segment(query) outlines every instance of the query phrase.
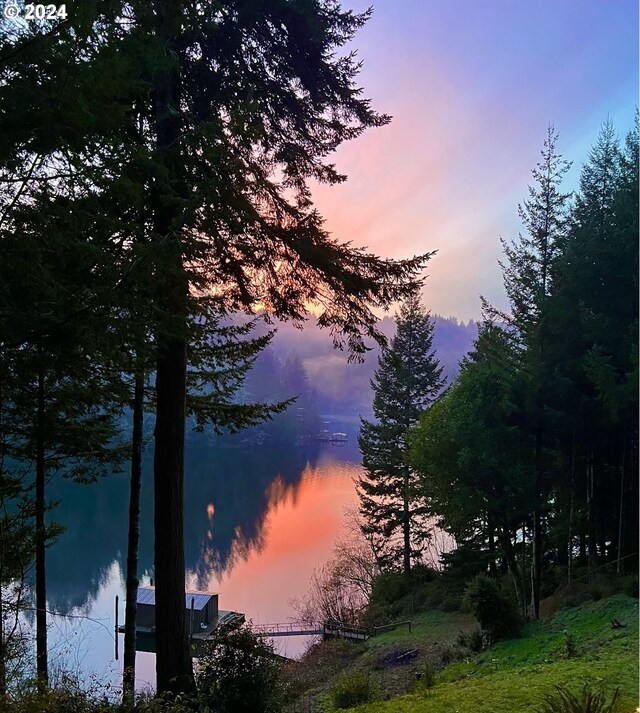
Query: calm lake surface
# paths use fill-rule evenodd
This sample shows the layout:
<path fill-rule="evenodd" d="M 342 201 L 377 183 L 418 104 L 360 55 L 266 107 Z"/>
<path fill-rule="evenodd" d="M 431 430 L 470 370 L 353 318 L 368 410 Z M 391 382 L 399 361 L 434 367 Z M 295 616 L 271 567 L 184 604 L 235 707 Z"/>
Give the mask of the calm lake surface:
<path fill-rule="evenodd" d="M 341 447 L 321 443 L 295 447 L 227 447 L 224 441 L 196 435 L 188 438 L 185 475 L 185 531 L 186 579 L 189 587 L 218 592 L 220 609 L 240 611 L 256 624 L 281 623 L 295 616 L 290 600 L 306 594 L 313 569 L 327 560 L 345 521 L 345 508 L 357 503 L 353 479 L 360 473 L 360 456 L 357 446 L 358 418 L 328 417 L 330 430 L 348 433 L 348 445 Z M 47 570 L 49 609 L 61 614 L 50 618 L 50 666 L 53 672 L 68 670 L 89 681 L 94 673 L 99 680 L 119 684 L 123 637 L 118 637 L 120 661 L 115 662 L 115 596 L 120 596 L 119 622 L 123 624 L 128 500 L 128 473 L 112 475 L 94 484 L 52 483 L 50 494 L 60 501 L 49 517 L 63 524 L 66 530 L 48 550 Z M 146 453 L 143 486 L 140 555 L 140 573 L 145 584 L 153 574 L 152 486 L 151 453 Z M 154 654 L 137 653 L 138 688 L 153 687 L 155 679 Z M 309 642 L 303 637 L 275 638 L 277 649 L 287 656 L 298 656 Z"/>

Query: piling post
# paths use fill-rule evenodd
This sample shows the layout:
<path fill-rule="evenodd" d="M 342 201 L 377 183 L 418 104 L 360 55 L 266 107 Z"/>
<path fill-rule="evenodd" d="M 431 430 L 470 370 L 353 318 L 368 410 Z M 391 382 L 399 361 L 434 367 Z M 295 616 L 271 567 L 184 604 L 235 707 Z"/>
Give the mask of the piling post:
<path fill-rule="evenodd" d="M 118 643 L 118 621 L 119 597 L 117 594 L 115 597 L 115 655 L 115 659 L 117 662 L 119 658 Z"/>
<path fill-rule="evenodd" d="M 194 597 L 191 598 L 190 615 L 190 632 L 189 636 L 190 644 L 194 643 L 193 642 L 193 638 L 194 616 Z"/>

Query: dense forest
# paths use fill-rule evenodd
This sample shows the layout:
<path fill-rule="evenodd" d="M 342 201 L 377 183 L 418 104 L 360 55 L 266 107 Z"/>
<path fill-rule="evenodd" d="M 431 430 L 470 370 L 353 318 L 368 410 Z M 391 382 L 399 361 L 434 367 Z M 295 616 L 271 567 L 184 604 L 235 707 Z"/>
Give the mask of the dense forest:
<path fill-rule="evenodd" d="M 638 130 L 634 129 L 621 145 L 610 122 L 606 121 L 582 169 L 577 193 L 563 192 L 562 180 L 570 165 L 559 153 L 557 132 L 550 126 L 527 196 L 518 209 L 524 232 L 504 245 L 503 276 L 511 310 L 504 312 L 483 301 L 484 318 L 472 351 L 464 360 L 456 380 L 442 391 L 436 356 L 431 349 L 432 322 L 415 304 L 397 316 L 397 335 L 380 358 L 374 386 L 376 425 L 365 424 L 361 442 L 366 476 L 361 483 L 362 526 L 381 564 L 410 571 L 412 561 L 421 562 L 421 547 L 408 534 L 431 516 L 458 544 L 443 560 L 447 568 L 512 575 L 522 616 L 539 616 L 541 598 L 579 574 L 591 577 L 604 568 L 617 575 L 638 570 L 638 465 Z M 389 538 L 403 531 L 404 540 L 389 561 Z"/>

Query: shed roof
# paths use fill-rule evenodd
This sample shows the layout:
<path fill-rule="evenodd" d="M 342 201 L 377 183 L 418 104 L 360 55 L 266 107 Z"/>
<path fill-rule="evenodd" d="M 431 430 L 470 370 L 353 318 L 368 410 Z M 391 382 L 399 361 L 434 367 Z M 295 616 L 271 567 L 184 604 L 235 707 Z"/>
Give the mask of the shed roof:
<path fill-rule="evenodd" d="M 185 593 L 185 607 L 190 610 L 193 601 L 194 610 L 198 611 L 203 610 L 213 597 L 217 597 L 217 593 L 188 590 Z M 155 606 L 155 587 L 147 586 L 138 587 L 137 594 L 137 604 L 142 605 L 148 605 Z"/>

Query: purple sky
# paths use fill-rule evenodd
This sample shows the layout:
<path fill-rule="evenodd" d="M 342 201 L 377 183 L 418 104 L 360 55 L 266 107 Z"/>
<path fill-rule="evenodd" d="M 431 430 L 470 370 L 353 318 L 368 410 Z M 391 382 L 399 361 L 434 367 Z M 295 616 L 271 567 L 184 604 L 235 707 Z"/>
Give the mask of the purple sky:
<path fill-rule="evenodd" d="M 365 64 L 359 81 L 378 110 L 394 116 L 391 126 L 371 130 L 340 149 L 335 158 L 339 169 L 350 176 L 346 184 L 314 190 L 317 204 L 327 221 L 327 228 L 339 238 L 363 245 L 384 256 L 400 257 L 438 249 L 430 264 L 424 303 L 434 312 L 465 320 L 480 317 L 479 294 L 504 307 L 498 259 L 500 255 L 499 237 L 515 237 L 519 229 L 516 206 L 524 196 L 550 122 L 560 133 L 559 149 L 574 165 L 565 187 L 574 189 L 582 165 L 603 121 L 609 116 L 622 137 L 631 128 L 638 99 L 638 4 L 636 0 L 376 0 L 372 19 L 353 42 Z M 360 0 L 344 0 L 343 5 L 360 11 L 371 4 Z"/>

